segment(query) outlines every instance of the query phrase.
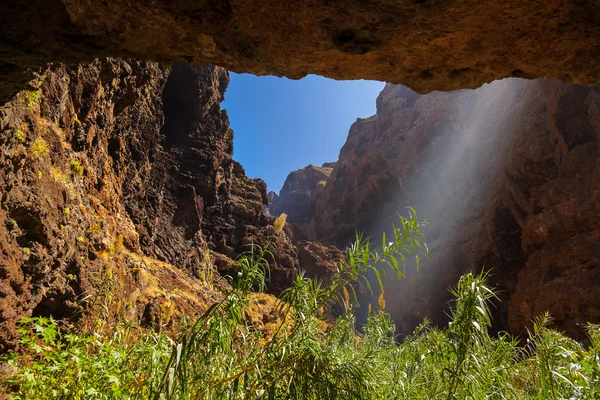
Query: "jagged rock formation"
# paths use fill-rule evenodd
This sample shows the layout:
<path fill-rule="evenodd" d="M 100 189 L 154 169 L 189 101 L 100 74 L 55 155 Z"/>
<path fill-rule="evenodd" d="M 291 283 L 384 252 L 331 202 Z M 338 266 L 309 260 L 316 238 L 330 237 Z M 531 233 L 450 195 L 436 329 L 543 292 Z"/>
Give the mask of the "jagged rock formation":
<path fill-rule="evenodd" d="M 151 171 L 140 198 L 125 198 L 126 207 L 130 208 L 135 221 L 140 221 L 141 240 L 144 251 L 192 272 L 205 261 L 201 249 L 207 245 L 220 269 L 228 272 L 234 258 L 254 244 L 264 245 L 267 237 L 282 238 L 277 243 L 276 263 L 272 269 L 273 289 L 286 287 L 298 265 L 297 257 L 291 243 L 282 236 L 276 236 L 267 218 L 262 215 L 262 208 L 266 201 L 266 184 L 261 180 L 247 178 L 240 164 L 232 160 L 233 148 L 233 135 L 226 113 L 219 108 L 230 78 L 225 70 L 208 66 L 190 68 L 176 64 L 171 71 L 163 92 L 165 122 L 160 133 L 165 136 L 162 148 Z"/>
<path fill-rule="evenodd" d="M 163 326 L 179 315 L 198 313 L 221 296 L 221 289 L 228 285 L 213 268 L 225 274 L 232 274 L 232 260 L 252 244 L 265 245 L 267 239 L 274 241 L 278 251 L 270 266 L 271 292 L 277 293 L 289 285 L 300 265 L 297 250 L 292 244 L 290 229 L 277 234 L 272 227 L 273 218 L 261 214 L 267 199 L 264 181 L 247 178 L 242 167 L 232 159 L 233 137 L 226 112 L 219 108 L 230 77 L 224 69 L 210 65 L 192 68 L 178 65 L 168 69 L 158 63 L 110 59 L 73 67 L 54 65 L 44 70 L 25 92 L 20 93 L 0 109 L 0 256 L 0 353 L 16 345 L 16 321 L 27 316 L 51 316 L 67 320 L 75 317 L 83 298 L 88 298 L 87 306 L 110 310 L 109 318 L 117 317 Z"/>
<path fill-rule="evenodd" d="M 206 62 L 215 63 L 234 71 L 281 75 L 299 79 L 309 73 L 340 79 L 366 78 L 405 84 L 420 92 L 478 87 L 485 82 L 504 77 L 549 77 L 582 84 L 600 84 L 598 40 L 600 36 L 600 3 L 596 0 L 532 1 L 458 0 L 383 0 L 376 3 L 361 0 L 333 1 L 296 1 L 264 0 L 258 3 L 246 0 L 211 1 L 207 0 L 157 0 L 150 3 L 82 0 L 5 0 L 0 6 L 0 99 L 20 89 L 29 78 L 23 71 L 43 66 L 48 62 L 88 62 L 97 57 L 134 57 L 159 61 L 198 64 Z"/>
<path fill-rule="evenodd" d="M 326 163 L 321 167 L 310 165 L 304 168 L 291 172 L 286 179 L 279 195 L 272 192 L 268 193 L 269 201 L 269 206 L 264 208 L 268 214 L 276 216 L 286 213 L 288 215 L 287 220 L 293 224 L 300 232 L 303 237 L 314 241 L 316 236 L 313 217 L 315 212 L 316 199 L 324 187 L 326 181 L 336 163 Z"/>
<path fill-rule="evenodd" d="M 418 273 L 409 265 L 407 279 L 400 281 L 390 278 L 386 283 L 387 308 L 402 333 L 409 333 L 425 316 L 444 323 L 448 288 L 466 271 L 484 266 L 493 270 L 492 284 L 497 285 L 503 301 L 495 311 L 495 328 L 523 334 L 533 317 L 549 310 L 559 328 L 576 337 L 583 336 L 585 322 L 600 322 L 600 168 L 600 90 L 548 80 L 530 81 L 511 79 L 492 83 L 476 90 L 420 95 L 405 87 L 388 84 L 377 99 L 377 115 L 354 123 L 336 165 L 316 203 L 314 219 L 317 240 L 342 247 L 353 240 L 356 228 L 378 237 L 394 223 L 396 212 L 405 212 L 404 206 L 414 206 L 421 215 L 426 212 L 431 223 L 426 232 L 433 257 L 431 263 L 424 263 Z"/>

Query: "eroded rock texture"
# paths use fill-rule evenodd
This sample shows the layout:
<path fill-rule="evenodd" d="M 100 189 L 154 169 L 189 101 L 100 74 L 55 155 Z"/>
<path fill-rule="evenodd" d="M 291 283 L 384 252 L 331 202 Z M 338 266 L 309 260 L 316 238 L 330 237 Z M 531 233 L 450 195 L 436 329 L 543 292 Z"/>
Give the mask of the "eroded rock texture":
<path fill-rule="evenodd" d="M 133 191 L 134 197 L 125 196 L 124 203 L 139 226 L 140 238 L 143 250 L 159 259 L 165 260 L 198 275 L 196 269 L 203 265 L 205 255 L 203 249 L 208 247 L 222 270 L 228 270 L 237 255 L 248 250 L 251 244 L 265 245 L 266 238 L 275 235 L 267 218 L 262 215 L 262 208 L 266 201 L 266 184 L 261 180 L 247 178 L 241 165 L 233 160 L 233 135 L 226 112 L 219 108 L 230 78 L 225 70 L 208 65 L 192 68 L 176 64 L 171 70 L 163 92 L 164 124 L 161 129 L 159 148 L 148 177 Z M 290 279 L 292 271 L 298 266 L 297 258 L 290 242 L 284 239 L 278 242 L 277 267 L 273 269 L 273 279 L 282 285 Z"/>
<path fill-rule="evenodd" d="M 387 306 L 401 333 L 408 333 L 426 317 L 444 323 L 448 288 L 467 270 L 492 269 L 491 283 L 499 288 L 502 302 L 495 311 L 495 328 L 523 334 L 532 319 L 546 310 L 554 317 L 557 327 L 576 337 L 583 336 L 585 322 L 600 322 L 600 164 L 598 148 L 600 144 L 600 93 L 598 89 L 566 84 L 557 81 L 509 79 L 495 82 L 475 90 L 420 95 L 405 87 L 388 84 L 377 99 L 377 115 L 354 123 L 338 160 L 323 190 L 316 199 L 314 222 L 317 240 L 342 247 L 353 240 L 357 228 L 379 238 L 396 220 L 396 212 L 406 213 L 405 206 L 412 206 L 422 215 L 426 213 L 431 224 L 426 230 L 433 261 L 423 264 L 418 272 L 409 264 L 406 279 L 397 282 L 391 275 L 386 281 Z"/>
<path fill-rule="evenodd" d="M 111 318 L 122 318 L 163 327 L 181 314 L 196 314 L 220 297 L 227 284 L 217 272 L 234 275 L 233 259 L 254 244 L 265 245 L 268 239 L 277 247 L 275 260 L 270 260 L 270 292 L 277 293 L 290 284 L 301 263 L 289 227 L 277 234 L 272 227 L 273 218 L 261 214 L 267 199 L 264 181 L 247 178 L 241 165 L 232 160 L 233 134 L 225 111 L 219 108 L 230 77 L 224 69 L 210 65 L 190 68 L 179 64 L 170 69 L 153 62 L 110 59 L 76 67 L 56 65 L 47 69 L 22 92 L 0 109 L 0 287 L 0 353 L 16 345 L 16 321 L 27 316 L 51 316 L 69 321 L 86 303 L 94 318 L 107 316 L 98 312 L 107 307 Z M 319 258 L 312 257 L 305 268 L 318 268 Z"/>
<path fill-rule="evenodd" d="M 154 157 L 163 120 L 161 98 L 162 89 L 167 78 L 166 70 L 153 63 L 114 61 L 98 62 L 86 67 L 70 68 L 59 66 L 42 74 L 28 92 L 22 92 L 0 109 L 1 167 L 0 247 L 3 255 L 0 260 L 0 351 L 15 345 L 15 321 L 26 316 L 53 316 L 57 318 L 71 317 L 78 308 L 77 302 L 95 286 L 107 287 L 129 305 L 123 310 L 127 318 L 151 313 L 145 310 L 147 303 L 139 300 L 150 292 L 155 292 L 149 299 L 169 299 L 151 282 L 144 282 L 146 272 L 151 269 L 141 257 L 124 253 L 123 247 L 133 254 L 140 250 L 139 235 L 120 200 L 122 195 L 142 183 Z M 137 286 L 137 292 L 127 291 Z"/>
<path fill-rule="evenodd" d="M 1 74 L 0 99 L 21 88 L 28 79 L 23 71 L 41 66 L 48 62 L 88 62 L 96 57 L 117 56 L 196 64 L 211 62 L 235 71 L 281 75 L 298 78 L 310 73 L 341 79 L 367 78 L 405 84 L 420 92 L 479 87 L 482 83 L 505 77 L 549 77 L 582 84 L 600 84 L 600 4 L 598 0 L 532 1 L 511 0 L 499 2 L 494 0 L 386 0 L 375 2 L 359 0 L 335 1 L 225 0 L 156 0 L 149 2 L 74 0 L 5 0 L 0 7 L 0 70 Z"/>
<path fill-rule="evenodd" d="M 298 229 L 303 237 L 312 240 L 316 238 L 314 219 L 316 200 L 322 191 L 335 163 L 325 163 L 321 167 L 310 165 L 302 169 L 291 172 L 286 179 L 279 195 L 272 192 L 268 193 L 269 199 L 269 206 L 264 209 L 269 214 L 277 216 L 283 213 L 287 213 L 287 219 L 294 227 Z"/>

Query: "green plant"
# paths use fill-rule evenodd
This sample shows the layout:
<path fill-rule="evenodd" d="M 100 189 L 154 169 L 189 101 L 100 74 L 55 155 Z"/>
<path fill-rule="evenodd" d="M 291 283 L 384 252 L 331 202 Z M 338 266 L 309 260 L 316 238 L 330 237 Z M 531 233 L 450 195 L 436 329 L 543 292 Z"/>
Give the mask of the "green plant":
<path fill-rule="evenodd" d="M 50 398 L 59 399 L 76 399 L 141 398 L 148 389 L 148 381 L 156 380 L 157 366 L 168 357 L 171 343 L 167 337 L 149 332 L 140 333 L 136 328 L 121 325 L 115 333 L 105 332 L 82 336 L 62 333 L 52 318 L 23 318 L 19 331 L 22 336 L 21 342 L 27 352 L 31 357 L 26 365 L 20 365 L 23 356 L 14 354 L 7 357 L 6 362 L 10 365 L 19 365 L 18 374 L 2 383 L 9 387 L 18 387 L 14 399 Z"/>
<path fill-rule="evenodd" d="M 28 106 L 31 106 L 40 102 L 41 95 L 41 91 L 38 89 L 38 90 L 30 91 L 26 91 L 24 92 L 25 102 L 26 100 Z"/>
<path fill-rule="evenodd" d="M 550 319 L 545 315 L 536 320 L 526 346 L 520 347 L 516 339 L 506 334 L 489 336 L 491 302 L 498 300 L 493 290 L 487 287 L 488 273 L 466 273 L 451 292 L 454 297 L 448 328 L 440 329 L 425 321 L 408 337 L 398 343 L 392 319 L 381 307 L 377 312 L 369 311 L 362 335 L 356 335 L 356 298 L 350 294 L 352 283 L 370 273 L 374 274 L 380 288 L 383 262 L 402 277 L 406 255 L 416 256 L 423 245 L 421 228 L 422 224 L 412 212 L 395 232 L 393 241 L 383 240 L 381 248 L 374 250 L 367 239 L 358 238 L 357 244 L 348 249 L 339 271 L 328 285 L 298 273 L 293 284 L 267 313 L 278 320 L 266 334 L 252 324 L 256 291 L 263 291 L 269 279 L 268 263 L 275 256 L 268 247 L 253 246 L 237 259 L 238 271 L 221 300 L 210 307 L 191 325 L 183 325 L 175 337 L 135 327 L 127 321 L 120 321 L 104 329 L 80 330 L 63 334 L 51 318 L 29 318 L 22 321 L 20 331 L 25 352 L 3 356 L 15 373 L 0 384 L 17 399 L 41 398 L 214 399 L 532 399 L 552 398 L 595 399 L 600 391 L 600 326 L 590 324 L 588 347 L 583 346 L 549 327 Z M 334 320 L 324 321 L 334 303 L 342 305 L 342 313 Z"/>
<path fill-rule="evenodd" d="M 112 241 L 109 246 L 109 251 L 111 255 L 114 255 L 120 253 L 123 248 L 123 235 L 118 235 L 118 236 L 113 243 Z"/>
<path fill-rule="evenodd" d="M 19 142 L 20 143 L 24 143 L 26 140 L 26 136 L 27 124 L 21 124 L 17 130 L 15 134 L 15 140 Z"/>
<path fill-rule="evenodd" d="M 37 85 L 37 88 L 40 89 L 43 84 L 44 84 L 47 77 L 48 76 L 44 75 L 42 76 L 41 76 Z"/>
<path fill-rule="evenodd" d="M 43 138 L 39 137 L 34 140 L 31 146 L 31 153 L 34 159 L 38 159 L 43 156 L 48 154 L 49 152 L 49 148 L 47 143 Z"/>
<path fill-rule="evenodd" d="M 72 174 L 76 176 L 81 176 L 83 173 L 83 168 L 80 162 L 76 160 L 71 160 L 70 163 L 70 169 Z"/>
<path fill-rule="evenodd" d="M 268 261 L 274 255 L 268 250 L 255 245 L 238 259 L 240 270 L 232 283 L 233 288 L 222 302 L 214 304 L 179 341 L 163 374 L 162 385 L 153 392 L 153 398 L 177 399 L 198 398 L 235 398 L 248 395 L 255 397 L 308 399 L 313 398 L 362 398 L 376 387 L 374 370 L 370 366 L 372 353 L 356 348 L 354 319 L 350 305 L 346 301 L 347 315 L 336 322 L 335 335 L 326 335 L 321 317 L 334 301 L 343 301 L 338 294 L 351 287 L 358 278 L 366 280 L 366 272 L 375 272 L 381 286 L 381 270 L 384 261 L 401 276 L 406 254 L 414 254 L 423 245 L 418 239 L 424 238 L 420 228 L 425 221 L 419 221 L 411 208 L 409 218 L 400 217 L 401 227 L 394 230 L 394 241 L 388 243 L 384 237 L 382 250 L 371 250 L 368 240 L 361 239 L 346 252 L 346 258 L 340 261 L 340 269 L 327 287 L 298 273 L 293 286 L 283 293 L 279 307 L 282 322 L 264 346 L 258 346 L 259 342 L 265 340 L 245 325 L 249 290 L 263 290 L 267 279 Z M 399 264 L 395 257 L 400 254 L 403 263 Z M 239 347 L 240 336 L 245 344 Z"/>

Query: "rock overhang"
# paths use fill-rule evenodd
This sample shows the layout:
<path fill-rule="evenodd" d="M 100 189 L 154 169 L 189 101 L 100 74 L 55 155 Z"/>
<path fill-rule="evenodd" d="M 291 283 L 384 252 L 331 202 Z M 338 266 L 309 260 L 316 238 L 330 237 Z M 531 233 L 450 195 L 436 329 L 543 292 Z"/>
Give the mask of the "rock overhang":
<path fill-rule="evenodd" d="M 6 0 L 0 7 L 0 75 L 0 100 L 24 87 L 31 75 L 23 72 L 50 62 L 85 63 L 97 57 L 132 57 L 169 63 L 218 64 L 232 71 L 300 78 L 308 74 L 316 74 L 336 79 L 372 79 L 404 84 L 421 93 L 479 87 L 484 83 L 504 77 L 548 77 L 585 85 L 598 85 L 600 81 L 600 1 L 570 0 L 558 2 L 543 0 L 520 1 L 470 0 L 382 0 L 374 3 L 361 0 L 332 1 L 228 0 L 154 0 L 147 2 L 72 0 Z"/>

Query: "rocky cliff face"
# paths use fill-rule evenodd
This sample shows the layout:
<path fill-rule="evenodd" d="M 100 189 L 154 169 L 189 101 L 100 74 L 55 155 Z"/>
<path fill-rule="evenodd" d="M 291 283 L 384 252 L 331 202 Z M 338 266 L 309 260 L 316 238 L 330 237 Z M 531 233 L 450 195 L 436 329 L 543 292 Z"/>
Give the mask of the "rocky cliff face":
<path fill-rule="evenodd" d="M 547 80 L 528 81 L 511 79 L 492 83 L 476 90 L 420 95 L 405 87 L 388 84 L 377 99 L 377 115 L 354 123 L 336 165 L 316 202 L 314 219 L 316 238 L 324 243 L 343 247 L 353 239 L 356 228 L 378 237 L 394 223 L 396 212 L 405 212 L 404 206 L 413 206 L 432 223 L 426 231 L 433 257 L 431 263 L 425 263 L 418 272 L 409 266 L 407 279 L 397 282 L 393 278 L 386 282 L 387 308 L 402 333 L 409 333 L 425 316 L 444 323 L 448 288 L 466 271 L 485 267 L 492 270 L 492 284 L 497 286 L 503 301 L 495 312 L 495 328 L 523 334 L 533 317 L 549 310 L 558 327 L 575 336 L 582 335 L 585 323 L 600 321 L 600 218 L 599 161 L 600 129 L 600 94 L 599 90 Z"/>
<path fill-rule="evenodd" d="M 165 68 L 158 63 L 111 59 L 73 67 L 58 65 L 45 69 L 30 85 L 30 90 L 18 94 L 0 110 L 0 254 L 0 352 L 16 346 L 15 322 L 25 316 L 52 316 L 65 321 L 76 317 L 77 310 L 95 308 L 100 301 L 110 313 L 107 318 L 119 317 L 163 327 L 179 314 L 195 314 L 220 297 L 220 289 L 227 285 L 214 268 L 223 274 L 232 273 L 232 260 L 252 244 L 264 245 L 269 237 L 279 249 L 271 263 L 271 292 L 278 293 L 291 282 L 300 264 L 297 248 L 291 245 L 289 228 L 279 234 L 272 228 L 273 217 L 264 216 L 261 211 L 267 200 L 264 181 L 247 178 L 242 167 L 232 159 L 233 134 L 225 111 L 219 109 L 229 80 L 227 71 L 215 66 Z"/>
<path fill-rule="evenodd" d="M 323 189 L 327 180 L 333 169 L 336 163 L 326 163 L 319 167 L 310 165 L 302 169 L 291 172 L 286 179 L 282 188 L 278 196 L 273 192 L 269 192 L 269 206 L 265 208 L 266 213 L 276 216 L 286 213 L 288 215 L 287 220 L 300 231 L 302 237 L 312 240 L 316 238 L 314 219 L 316 200 Z"/>
<path fill-rule="evenodd" d="M 53 62 L 89 62 L 97 57 L 133 57 L 158 61 L 198 64 L 206 62 L 215 63 L 234 71 L 281 75 L 297 78 L 313 73 L 339 79 L 374 79 L 405 84 L 421 92 L 477 87 L 486 82 L 510 76 L 558 78 L 573 83 L 596 84 L 600 82 L 599 58 L 600 14 L 597 0 L 530 1 L 462 0 L 381 0 L 375 3 L 362 0 L 330 1 L 298 0 L 290 3 L 273 0 L 254 1 L 246 0 L 157 0 L 147 3 L 107 0 L 102 2 L 87 0 L 4 0 L 0 6 L 0 98 L 21 89 L 28 79 L 25 71 Z"/>

